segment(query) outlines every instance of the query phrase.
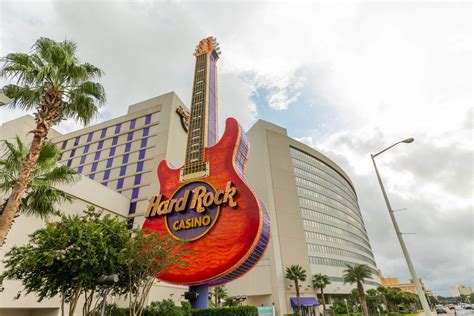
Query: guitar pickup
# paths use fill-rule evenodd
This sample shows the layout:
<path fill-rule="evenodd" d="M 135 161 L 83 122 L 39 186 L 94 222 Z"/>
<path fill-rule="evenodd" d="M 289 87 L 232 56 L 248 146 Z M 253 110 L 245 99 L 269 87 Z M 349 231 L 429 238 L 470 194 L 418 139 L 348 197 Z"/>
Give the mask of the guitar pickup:
<path fill-rule="evenodd" d="M 188 182 L 186 181 L 197 179 L 204 178 L 208 177 L 210 173 L 209 162 L 205 162 L 196 166 L 190 167 L 183 167 L 180 171 L 180 182 Z M 191 169 L 191 172 L 186 170 Z M 194 172 L 193 169 L 198 169 Z"/>

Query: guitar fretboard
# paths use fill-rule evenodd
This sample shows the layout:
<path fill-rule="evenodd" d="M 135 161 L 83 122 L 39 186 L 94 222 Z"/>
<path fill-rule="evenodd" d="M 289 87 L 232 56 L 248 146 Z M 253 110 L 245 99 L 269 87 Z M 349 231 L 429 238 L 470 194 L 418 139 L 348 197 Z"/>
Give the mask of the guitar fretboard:
<path fill-rule="evenodd" d="M 207 54 L 202 54 L 196 57 L 196 62 L 193 87 L 192 102 L 190 116 L 185 163 L 184 169 L 183 171 L 185 175 L 205 170 L 204 156 L 205 136 L 206 103 L 207 93 Z"/>

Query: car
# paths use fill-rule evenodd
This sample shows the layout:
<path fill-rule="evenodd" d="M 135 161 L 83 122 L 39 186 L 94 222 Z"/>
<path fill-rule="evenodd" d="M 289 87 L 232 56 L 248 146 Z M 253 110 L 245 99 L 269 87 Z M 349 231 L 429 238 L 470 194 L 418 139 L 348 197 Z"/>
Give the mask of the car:
<path fill-rule="evenodd" d="M 439 314 L 447 314 L 447 313 L 446 309 L 441 307 L 437 307 L 436 309 L 436 313 Z"/>

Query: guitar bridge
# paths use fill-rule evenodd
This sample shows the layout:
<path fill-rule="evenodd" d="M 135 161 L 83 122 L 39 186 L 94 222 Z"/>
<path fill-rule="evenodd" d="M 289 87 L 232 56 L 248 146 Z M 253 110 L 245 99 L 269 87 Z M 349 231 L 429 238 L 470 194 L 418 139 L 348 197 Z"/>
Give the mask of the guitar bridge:
<path fill-rule="evenodd" d="M 190 180 L 198 179 L 208 177 L 209 175 L 209 162 L 199 162 L 201 163 L 187 165 L 183 167 L 180 171 L 180 182 L 186 182 Z"/>

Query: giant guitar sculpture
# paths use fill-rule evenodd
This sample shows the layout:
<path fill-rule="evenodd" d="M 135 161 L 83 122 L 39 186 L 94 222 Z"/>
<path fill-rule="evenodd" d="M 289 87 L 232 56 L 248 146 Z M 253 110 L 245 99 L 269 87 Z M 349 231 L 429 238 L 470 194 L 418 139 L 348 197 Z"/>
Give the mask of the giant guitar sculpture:
<path fill-rule="evenodd" d="M 227 118 L 225 131 L 221 139 L 217 142 L 217 80 L 216 64 L 220 53 L 214 38 L 210 37 L 200 41 L 195 51 L 196 60 L 192 98 L 188 130 L 185 164 L 180 168 L 174 169 L 165 161 L 161 161 L 157 169 L 160 186 L 160 193 L 150 199 L 143 228 L 150 230 L 169 234 L 179 240 L 188 241 L 182 246 L 191 250 L 183 259 L 183 264 L 171 266 L 157 277 L 161 280 L 172 283 L 186 285 L 220 285 L 241 276 L 251 269 L 262 257 L 268 243 L 270 234 L 270 220 L 264 205 L 246 183 L 244 174 L 249 148 L 249 144 L 245 133 L 234 118 Z"/>

